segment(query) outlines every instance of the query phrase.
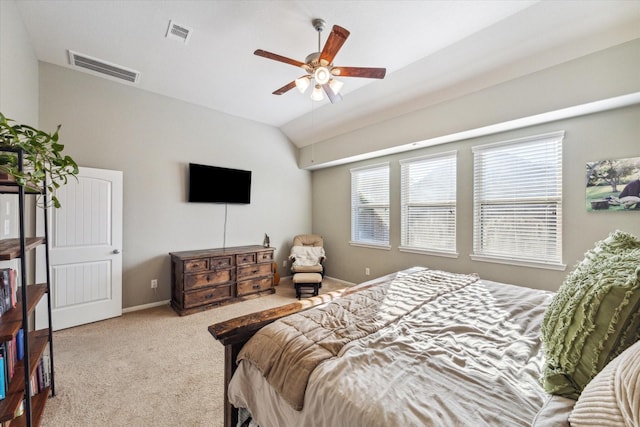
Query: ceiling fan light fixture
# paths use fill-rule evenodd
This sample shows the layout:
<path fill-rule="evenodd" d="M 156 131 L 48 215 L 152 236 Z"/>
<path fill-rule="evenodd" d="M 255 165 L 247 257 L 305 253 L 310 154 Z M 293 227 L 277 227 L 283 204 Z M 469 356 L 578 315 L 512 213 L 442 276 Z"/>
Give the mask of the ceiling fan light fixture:
<path fill-rule="evenodd" d="M 305 93 L 305 92 L 310 85 L 310 77 L 306 76 L 305 77 L 301 77 L 295 80 L 295 84 L 297 88 L 301 93 Z"/>
<path fill-rule="evenodd" d="M 311 99 L 314 101 L 322 101 L 324 98 L 320 85 L 316 84 L 311 95 Z"/>
<path fill-rule="evenodd" d="M 339 94 L 340 91 L 343 86 L 344 83 L 335 79 L 331 79 L 329 82 L 329 85 L 332 90 L 336 95 Z"/>
<path fill-rule="evenodd" d="M 321 66 L 322 67 L 317 67 L 314 72 L 314 78 L 317 83 L 321 85 L 328 83 L 331 77 L 331 73 L 327 67 Z"/>

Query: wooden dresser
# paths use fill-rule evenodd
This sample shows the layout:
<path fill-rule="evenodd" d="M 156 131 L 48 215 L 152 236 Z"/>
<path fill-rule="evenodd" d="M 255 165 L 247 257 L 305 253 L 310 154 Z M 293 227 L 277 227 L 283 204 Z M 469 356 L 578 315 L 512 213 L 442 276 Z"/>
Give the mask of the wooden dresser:
<path fill-rule="evenodd" d="M 172 295 L 171 305 L 180 316 L 204 310 L 223 304 L 231 303 L 252 297 L 274 293 L 274 274 L 272 268 L 274 257 L 274 248 L 257 245 L 177 252 L 171 252 Z"/>

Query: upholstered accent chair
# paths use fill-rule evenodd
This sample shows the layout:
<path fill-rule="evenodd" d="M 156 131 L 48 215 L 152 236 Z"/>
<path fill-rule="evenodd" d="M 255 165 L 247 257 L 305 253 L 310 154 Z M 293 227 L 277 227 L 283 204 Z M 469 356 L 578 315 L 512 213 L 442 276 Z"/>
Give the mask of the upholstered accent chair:
<path fill-rule="evenodd" d="M 291 273 L 295 275 L 297 273 L 319 273 L 324 277 L 324 262 L 326 257 L 323 245 L 323 240 L 322 236 L 314 234 L 305 234 L 303 235 L 298 235 L 294 237 L 290 254 L 289 259 L 291 267 Z"/>
<path fill-rule="evenodd" d="M 318 295 L 318 290 L 322 285 L 322 281 L 324 274 L 324 268 L 323 263 L 326 257 L 323 245 L 323 237 L 313 234 L 297 235 L 294 238 L 289 258 L 291 265 L 292 278 L 296 291 L 296 296 L 299 300 L 304 292 L 310 292 L 311 297 Z"/>

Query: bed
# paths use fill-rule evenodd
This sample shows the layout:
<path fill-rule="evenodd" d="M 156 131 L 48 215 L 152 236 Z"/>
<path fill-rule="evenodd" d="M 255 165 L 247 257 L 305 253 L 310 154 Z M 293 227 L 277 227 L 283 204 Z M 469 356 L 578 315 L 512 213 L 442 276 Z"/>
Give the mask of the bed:
<path fill-rule="evenodd" d="M 239 354 L 241 360 L 229 385 L 227 400 L 235 407 L 247 409 L 260 426 L 345 426 L 494 425 L 529 426 L 548 396 L 539 384 L 541 365 L 539 327 L 552 293 L 482 280 L 473 275 L 462 275 L 416 268 L 389 275 L 347 291 L 336 299 L 317 301 L 319 305 L 274 323 L 263 329 Z M 276 346 L 289 345 L 288 351 L 267 350 L 268 340 Z M 313 358 L 316 370 L 304 365 L 304 356 Z M 304 372 L 311 371 L 307 381 L 295 372 L 296 367 Z M 312 354 L 313 341 L 318 341 L 321 354 Z M 316 321 L 328 327 L 314 330 L 313 325 Z M 268 370 L 273 374 L 268 381 L 261 371 Z M 296 333 L 305 322 L 303 328 L 307 335 Z M 331 310 L 331 317 L 325 316 L 326 309 Z M 269 381 L 279 384 L 274 388 Z"/>
<path fill-rule="evenodd" d="M 555 293 L 480 279 L 475 275 L 458 274 L 416 267 L 388 275 L 354 287 L 210 326 L 210 333 L 225 345 L 225 427 L 240 425 L 249 417 L 260 427 L 307 426 L 330 427 L 353 426 L 567 426 L 577 398 L 569 393 L 549 393 L 549 387 L 566 390 L 554 382 L 560 376 L 574 384 L 571 371 L 555 364 L 550 374 L 549 363 L 542 348 L 541 329 L 548 327 L 547 335 L 563 329 L 544 317 L 558 301 L 558 294 L 581 295 L 573 289 Z M 629 310 L 630 328 L 624 334 L 627 348 L 640 337 L 640 298 L 629 300 L 630 290 L 624 304 Z M 640 400 L 633 390 L 614 402 L 614 407 L 626 410 L 629 419 L 640 420 Z M 636 343 L 635 352 L 626 363 L 632 384 L 636 382 L 640 393 L 640 343 Z M 623 352 L 621 347 L 603 359 L 603 366 Z M 634 257 L 640 261 L 639 242 Z M 583 404 L 590 412 L 594 403 Z M 549 384 L 540 378 L 547 374 Z M 640 267 L 633 277 L 640 278 Z M 604 401 L 596 392 L 596 401 Z"/>

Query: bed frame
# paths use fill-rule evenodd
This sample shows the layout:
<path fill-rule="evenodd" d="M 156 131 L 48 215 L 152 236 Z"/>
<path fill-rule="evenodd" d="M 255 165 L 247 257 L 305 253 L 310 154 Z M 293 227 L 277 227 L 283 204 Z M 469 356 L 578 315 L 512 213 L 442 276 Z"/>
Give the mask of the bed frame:
<path fill-rule="evenodd" d="M 212 336 L 225 346 L 224 369 L 224 427 L 235 427 L 238 419 L 238 410 L 229 403 L 228 396 L 228 386 L 232 376 L 236 369 L 236 359 L 243 345 L 262 327 L 282 317 L 325 304 L 336 298 L 369 288 L 396 277 L 398 272 L 365 282 L 359 285 L 330 292 L 282 306 L 254 313 L 211 325 L 208 329 Z M 418 266 L 404 271 L 402 273 L 410 273 L 421 270 Z"/>

